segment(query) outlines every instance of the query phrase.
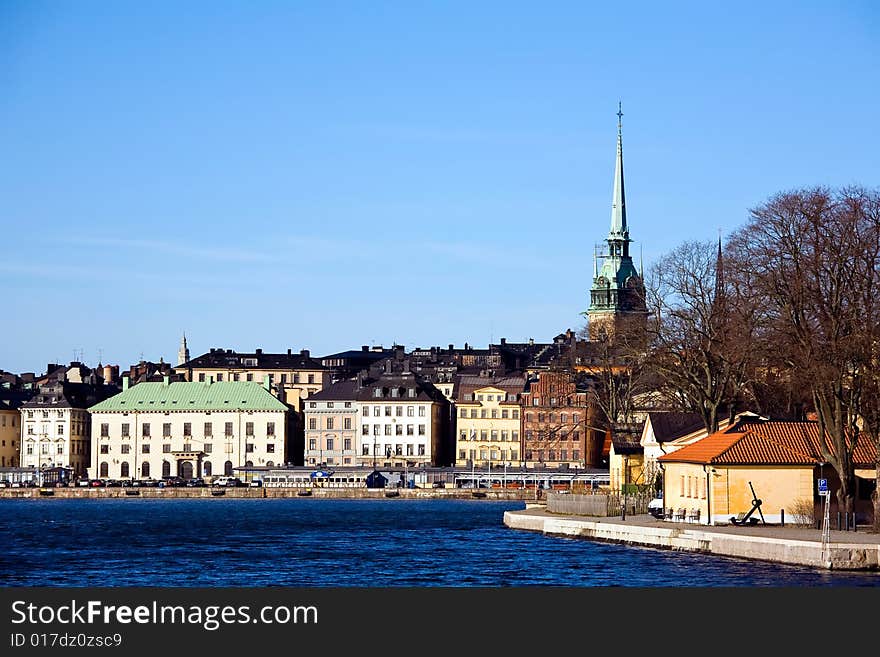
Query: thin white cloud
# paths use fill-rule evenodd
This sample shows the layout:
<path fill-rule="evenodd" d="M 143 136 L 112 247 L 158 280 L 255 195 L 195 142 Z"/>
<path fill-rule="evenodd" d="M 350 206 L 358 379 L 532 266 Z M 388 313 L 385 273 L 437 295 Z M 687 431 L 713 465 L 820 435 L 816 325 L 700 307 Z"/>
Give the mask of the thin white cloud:
<path fill-rule="evenodd" d="M 213 246 L 205 245 L 199 246 L 154 240 L 94 237 L 75 237 L 65 241 L 84 245 L 112 247 L 122 249 L 135 249 L 147 252 L 161 253 L 190 258 L 223 261 L 261 263 L 272 263 L 280 261 L 278 256 L 272 253 L 251 250 L 246 248 Z"/>

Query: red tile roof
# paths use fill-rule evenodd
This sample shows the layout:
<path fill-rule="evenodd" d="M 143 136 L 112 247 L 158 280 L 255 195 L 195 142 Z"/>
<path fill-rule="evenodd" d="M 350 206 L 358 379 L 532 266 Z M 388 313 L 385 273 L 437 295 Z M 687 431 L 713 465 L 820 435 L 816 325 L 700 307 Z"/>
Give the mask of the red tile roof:
<path fill-rule="evenodd" d="M 671 453 L 660 457 L 659 461 L 730 465 L 816 465 L 824 460 L 819 447 L 818 423 L 811 422 L 747 421 L 738 423 L 733 427 L 713 434 Z M 862 435 L 856 448 L 854 461 L 857 466 L 869 467 L 874 464 L 874 446 Z"/>

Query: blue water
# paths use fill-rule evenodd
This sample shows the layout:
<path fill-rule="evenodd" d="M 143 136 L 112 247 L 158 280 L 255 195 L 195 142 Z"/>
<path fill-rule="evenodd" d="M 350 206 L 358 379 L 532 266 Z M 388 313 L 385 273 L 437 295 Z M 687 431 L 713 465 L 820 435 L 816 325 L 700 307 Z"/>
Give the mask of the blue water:
<path fill-rule="evenodd" d="M 0 501 L 0 586 L 261 586 L 538 586 L 557 585 L 583 587 L 612 586 L 666 587 L 749 586 L 880 586 L 880 575 L 835 572 L 555 537 L 508 529 L 503 524 L 503 511 L 525 507 L 522 502 L 460 501 L 269 499 L 89 500 L 33 500 Z"/>

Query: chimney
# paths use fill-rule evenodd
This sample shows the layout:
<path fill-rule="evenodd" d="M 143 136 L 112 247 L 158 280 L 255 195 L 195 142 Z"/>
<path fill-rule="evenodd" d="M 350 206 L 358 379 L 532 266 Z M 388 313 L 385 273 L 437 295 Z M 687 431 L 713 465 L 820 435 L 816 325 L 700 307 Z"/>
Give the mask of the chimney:
<path fill-rule="evenodd" d="M 306 358 L 310 358 L 310 351 L 307 349 L 302 349 L 300 353 L 302 357 Z"/>
<path fill-rule="evenodd" d="M 531 338 L 529 340 L 529 345 L 533 346 L 534 344 L 534 340 L 535 339 Z"/>
<path fill-rule="evenodd" d="M 270 377 L 268 374 L 264 375 L 263 387 L 268 391 L 270 391 L 271 387 L 270 386 Z"/>
<path fill-rule="evenodd" d="M 167 387 L 170 383 L 170 379 L 169 375 L 164 375 L 163 378 L 163 386 Z"/>
<path fill-rule="evenodd" d="M 448 346 L 448 350 L 451 351 L 454 349 L 454 346 L 451 342 Z"/>
<path fill-rule="evenodd" d="M 501 345 L 505 345 L 506 343 L 506 338 L 502 337 L 501 339 L 500 337 L 500 343 Z"/>
<path fill-rule="evenodd" d="M 255 354 L 258 356 L 262 355 L 262 350 L 261 348 L 257 348 L 255 351 Z"/>
<path fill-rule="evenodd" d="M 122 388 L 123 392 L 127 391 L 129 388 L 129 379 L 128 375 L 123 375 L 122 380 Z"/>
<path fill-rule="evenodd" d="M 361 346 L 362 352 L 367 352 L 369 351 L 369 347 L 366 345 Z"/>
<path fill-rule="evenodd" d="M 292 355 L 292 349 L 290 348 L 287 349 L 287 354 L 288 356 Z"/>

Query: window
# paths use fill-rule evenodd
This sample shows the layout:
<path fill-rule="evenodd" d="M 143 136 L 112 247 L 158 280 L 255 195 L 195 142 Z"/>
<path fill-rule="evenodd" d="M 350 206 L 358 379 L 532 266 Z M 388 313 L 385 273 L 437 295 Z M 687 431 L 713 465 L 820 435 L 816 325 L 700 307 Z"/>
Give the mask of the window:
<path fill-rule="evenodd" d="M 309 440 L 309 450 L 313 451 L 317 449 L 317 443 L 316 439 L 312 438 L 310 439 Z"/>
<path fill-rule="evenodd" d="M 404 416 L 403 415 L 403 407 L 401 406 L 396 406 L 395 409 L 395 416 L 400 417 Z"/>
<path fill-rule="evenodd" d="M 486 430 L 481 430 L 480 433 L 480 440 L 485 442 L 488 438 L 488 431 Z"/>
<path fill-rule="evenodd" d="M 203 465 L 203 474 L 206 476 L 211 476 L 212 474 L 212 465 L 210 461 L 205 461 Z"/>
<path fill-rule="evenodd" d="M 266 448 L 267 453 L 274 453 L 275 451 L 275 447 L 274 443 L 267 443 Z"/>
<path fill-rule="evenodd" d="M 169 461 L 163 459 L 162 466 L 162 478 L 169 477 L 171 472 L 171 465 Z"/>
<path fill-rule="evenodd" d="M 518 459 L 518 451 L 514 450 L 511 450 L 510 455 L 511 460 L 513 461 L 517 461 Z"/>
<path fill-rule="evenodd" d="M 314 384 L 315 382 L 315 375 L 313 374 L 308 374 L 308 384 Z"/>
<path fill-rule="evenodd" d="M 169 443 L 164 443 L 163 446 L 163 453 L 170 453 L 171 451 L 171 444 Z"/>
<path fill-rule="evenodd" d="M 369 417 L 370 415 L 370 407 L 368 406 L 364 406 L 363 411 L 363 416 L 365 417 Z"/>
<path fill-rule="evenodd" d="M 329 431 L 334 429 L 334 418 L 332 417 L 327 417 L 326 420 L 326 427 Z"/>
<path fill-rule="evenodd" d="M 418 446 L 418 455 L 421 456 L 425 456 L 425 445 L 421 444 L 419 445 Z"/>
<path fill-rule="evenodd" d="M 513 411 L 512 409 L 512 419 L 519 419 L 519 410 L 514 409 Z"/>
<path fill-rule="evenodd" d="M 403 435 L 403 425 L 399 424 L 395 425 L 395 435 Z"/>
<path fill-rule="evenodd" d="M 427 434 L 426 433 L 426 428 L 424 424 L 420 424 L 419 426 L 418 424 L 418 435 L 422 436 Z"/>
<path fill-rule="evenodd" d="M 99 477 L 104 477 L 104 478 L 108 477 L 109 470 L 109 466 L 107 462 L 101 462 L 99 469 Z"/>
<path fill-rule="evenodd" d="M 212 423 L 208 422 L 204 422 L 204 436 L 207 437 L 212 436 Z"/>
<path fill-rule="evenodd" d="M 477 416 L 477 409 L 471 409 L 470 413 L 470 417 L 472 418 L 476 418 Z"/>
<path fill-rule="evenodd" d="M 312 430 L 316 430 L 317 428 L 317 418 L 313 417 L 309 419 L 309 429 Z"/>
<path fill-rule="evenodd" d="M 268 422 L 267 424 L 267 428 L 266 432 L 267 436 L 274 436 L 275 434 L 275 423 L 273 422 Z"/>
<path fill-rule="evenodd" d="M 247 373 L 246 376 L 246 381 L 253 381 L 253 374 L 251 373 Z"/>
<path fill-rule="evenodd" d="M 64 435 L 64 424 L 59 423 L 57 426 L 57 435 Z"/>
<path fill-rule="evenodd" d="M 685 492 L 685 476 L 681 474 L 680 479 L 680 496 L 684 496 Z"/>
<path fill-rule="evenodd" d="M 481 409 L 480 410 L 480 417 L 483 418 L 487 418 L 487 409 L 483 408 Z"/>
<path fill-rule="evenodd" d="M 462 408 L 460 413 L 460 417 L 465 418 L 467 417 L 467 409 Z"/>
<path fill-rule="evenodd" d="M 493 441 L 497 441 L 498 439 L 498 431 L 496 430 L 492 430 L 491 433 L 491 440 Z"/>
<path fill-rule="evenodd" d="M 385 430 L 384 434 L 389 436 L 392 435 L 392 425 L 385 425 Z"/>
<path fill-rule="evenodd" d="M 508 441 L 508 431 L 506 430 L 502 430 L 501 433 L 501 441 L 505 442 Z"/>
<path fill-rule="evenodd" d="M 375 424 L 377 425 L 373 425 L 373 435 L 377 436 L 380 435 L 381 431 L 381 425 Z"/>
<path fill-rule="evenodd" d="M 254 451 L 254 443 L 246 443 L 246 452 L 249 453 L 253 453 Z"/>
<path fill-rule="evenodd" d="M 540 398 L 538 397 L 534 397 L 532 400 L 532 405 L 536 407 L 539 406 L 540 406 Z"/>
<path fill-rule="evenodd" d="M 460 433 L 459 439 L 462 441 L 466 441 L 467 439 L 467 431 L 465 430 L 461 430 Z"/>
<path fill-rule="evenodd" d="M 406 435 L 414 435 L 414 425 L 412 424 L 408 424 L 406 428 Z"/>
<path fill-rule="evenodd" d="M 63 454 L 64 452 L 64 445 L 62 444 L 58 444 L 57 447 L 57 454 Z M 128 445 L 127 445 L 124 447 L 128 447 Z"/>
<path fill-rule="evenodd" d="M 362 445 L 362 455 L 365 456 L 369 456 L 369 446 L 367 445 Z"/>
<path fill-rule="evenodd" d="M 345 417 L 343 420 L 343 428 L 346 430 L 351 430 L 352 428 L 352 419 L 349 417 Z"/>
<path fill-rule="evenodd" d="M 459 450 L 459 460 L 465 460 L 466 458 L 466 451 L 464 450 Z"/>
<path fill-rule="evenodd" d="M 572 451 L 572 460 L 578 461 L 580 458 L 580 453 L 578 449 Z"/>
<path fill-rule="evenodd" d="M 198 381 L 201 382 L 205 382 L 205 373 L 199 373 L 198 377 Z"/>
<path fill-rule="evenodd" d="M 369 425 L 362 425 L 362 435 L 366 436 L 369 435 Z"/>
<path fill-rule="evenodd" d="M 236 382 L 240 380 L 240 376 L 238 373 L 234 373 L 233 376 L 233 381 L 237 381 Z"/>
<path fill-rule="evenodd" d="M 163 437 L 170 437 L 171 435 L 171 423 L 163 423 Z"/>
<path fill-rule="evenodd" d="M 424 406 L 420 406 L 418 410 L 418 413 L 419 417 L 425 417 L 426 414 Z"/>
<path fill-rule="evenodd" d="M 334 450 L 334 439 L 332 438 L 327 438 L 326 441 L 326 448 L 329 452 L 330 451 Z"/>
<path fill-rule="evenodd" d="M 390 406 L 385 406 L 384 409 L 384 415 L 390 417 L 392 414 L 392 407 Z"/>
<path fill-rule="evenodd" d="M 211 443 L 205 443 L 203 447 L 204 452 L 207 453 L 212 453 L 213 448 L 213 444 Z"/>
<path fill-rule="evenodd" d="M 502 419 L 506 419 L 509 417 L 509 413 L 508 409 L 502 409 L 501 413 L 501 417 Z"/>
<path fill-rule="evenodd" d="M 100 448 L 100 454 L 109 454 L 109 445 L 101 445 Z"/>
<path fill-rule="evenodd" d="M 544 413 L 538 413 L 538 421 L 539 423 L 543 423 L 545 421 L 545 417 Z"/>
<path fill-rule="evenodd" d="M 413 417 L 414 415 L 414 407 L 412 406 L 408 406 L 407 409 L 407 416 L 409 417 Z"/>
<path fill-rule="evenodd" d="M 191 423 L 186 421 L 183 425 L 183 435 L 186 436 L 191 436 L 192 434 L 191 427 Z"/>
<path fill-rule="evenodd" d="M 556 460 L 556 455 L 555 450 L 549 450 L 548 457 L 548 461 L 552 461 Z"/>
<path fill-rule="evenodd" d="M 130 452 L 131 445 L 129 444 L 125 444 L 121 445 L 121 453 L 124 454 L 129 454 Z"/>
<path fill-rule="evenodd" d="M 150 465 L 148 461 L 143 461 L 141 467 L 141 477 L 146 478 L 150 477 Z"/>
<path fill-rule="evenodd" d="M 121 426 L 121 433 L 122 437 L 129 437 L 130 435 L 130 427 L 129 423 L 122 423 Z M 63 426 L 64 425 L 59 425 L 59 428 Z"/>
<path fill-rule="evenodd" d="M 493 419 L 498 417 L 498 409 L 493 408 L 491 411 L 491 418 L 493 418 Z"/>
<path fill-rule="evenodd" d="M 344 445 L 343 449 L 349 452 L 352 448 L 352 442 L 350 438 L 345 438 L 344 441 Z"/>
<path fill-rule="evenodd" d="M 233 423 L 231 422 L 226 422 L 225 425 L 225 436 L 229 437 L 233 436 Z"/>
<path fill-rule="evenodd" d="M 183 443 L 183 451 L 186 452 L 190 452 L 192 451 L 192 447 L 191 443 Z"/>
<path fill-rule="evenodd" d="M 701 479 L 701 493 L 700 497 L 703 499 L 706 499 L 706 489 L 707 491 L 706 481 L 703 479 Z"/>
<path fill-rule="evenodd" d="M 246 436 L 251 436 L 251 438 L 254 434 L 254 423 L 252 422 L 246 422 Z"/>
<path fill-rule="evenodd" d="M 218 382 L 222 382 L 223 380 L 223 373 L 217 373 L 217 380 Z"/>
<path fill-rule="evenodd" d="M 100 428 L 100 436 L 106 438 L 104 437 L 109 437 L 109 424 L 107 423 L 101 423 Z"/>
<path fill-rule="evenodd" d="M 142 454 L 149 454 L 150 452 L 150 444 L 142 444 Z"/>

